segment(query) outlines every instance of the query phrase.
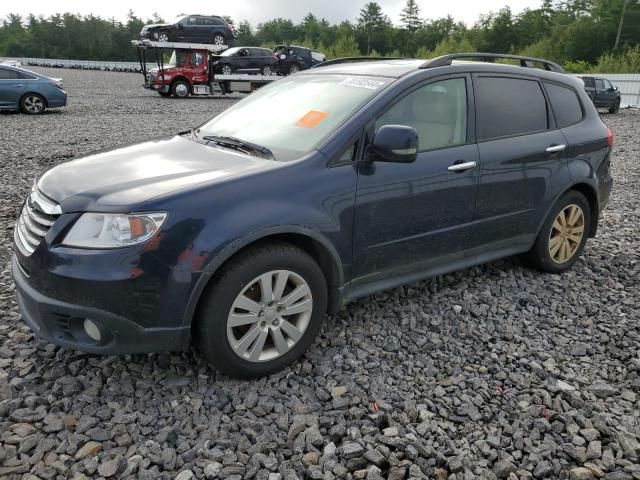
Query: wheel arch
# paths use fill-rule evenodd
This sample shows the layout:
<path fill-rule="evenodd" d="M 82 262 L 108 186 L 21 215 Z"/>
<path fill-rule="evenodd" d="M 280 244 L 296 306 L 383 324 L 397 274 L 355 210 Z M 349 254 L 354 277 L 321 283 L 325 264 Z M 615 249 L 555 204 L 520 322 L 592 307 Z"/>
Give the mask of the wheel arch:
<path fill-rule="evenodd" d="M 538 227 L 536 237 L 540 232 L 549 214 L 560 198 L 568 192 L 572 190 L 576 191 L 584 195 L 589 204 L 591 221 L 588 236 L 590 238 L 596 237 L 600 211 L 597 191 L 595 185 L 584 179 L 574 183 L 560 193 L 549 206 Z"/>
<path fill-rule="evenodd" d="M 171 87 L 178 81 L 182 81 L 186 82 L 189 86 L 190 88 L 192 87 L 192 83 L 191 82 L 186 76 L 180 75 L 172 79 L 170 86 Z"/>
<path fill-rule="evenodd" d="M 231 260 L 249 249 L 259 245 L 271 242 L 284 242 L 294 245 L 312 256 L 323 272 L 327 283 L 328 293 L 328 312 L 334 313 L 341 308 L 343 297 L 344 273 L 340 257 L 336 249 L 328 239 L 319 233 L 304 227 L 294 226 L 283 226 L 270 228 L 256 232 L 227 246 L 206 265 L 190 296 L 183 320 L 183 325 L 194 325 L 193 321 L 206 289 L 215 279 L 217 273 Z"/>

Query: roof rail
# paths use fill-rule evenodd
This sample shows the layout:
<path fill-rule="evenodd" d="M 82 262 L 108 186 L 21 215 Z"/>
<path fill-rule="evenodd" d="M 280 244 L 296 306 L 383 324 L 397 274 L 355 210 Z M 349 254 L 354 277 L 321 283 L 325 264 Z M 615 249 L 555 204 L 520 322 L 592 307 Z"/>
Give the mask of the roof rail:
<path fill-rule="evenodd" d="M 352 63 L 368 61 L 396 60 L 402 59 L 405 57 L 375 57 L 359 56 L 357 57 L 346 57 L 338 58 L 326 61 L 316 65 L 311 68 L 316 68 L 338 64 L 347 63 Z"/>
<path fill-rule="evenodd" d="M 451 65 L 452 61 L 458 59 L 479 59 L 488 62 L 492 62 L 496 59 L 511 59 L 520 60 L 520 67 L 535 68 L 535 64 L 541 64 L 545 70 L 561 73 L 565 73 L 564 69 L 559 65 L 548 60 L 532 57 L 508 54 L 488 53 L 454 53 L 440 56 L 427 61 L 420 66 L 421 69 L 431 68 L 435 67 Z"/>

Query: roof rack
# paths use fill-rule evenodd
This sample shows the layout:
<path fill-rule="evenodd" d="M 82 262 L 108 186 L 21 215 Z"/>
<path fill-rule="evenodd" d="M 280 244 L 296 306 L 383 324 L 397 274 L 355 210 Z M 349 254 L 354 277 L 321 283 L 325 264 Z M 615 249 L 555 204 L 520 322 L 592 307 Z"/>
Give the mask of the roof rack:
<path fill-rule="evenodd" d="M 348 63 L 352 63 L 368 61 L 398 60 L 404 57 L 375 57 L 359 56 L 357 57 L 345 57 L 328 60 L 319 64 L 315 65 L 313 68 L 328 66 L 337 64 Z"/>
<path fill-rule="evenodd" d="M 532 57 L 508 54 L 488 53 L 457 53 L 455 54 L 449 54 L 440 56 L 427 61 L 419 67 L 423 69 L 451 65 L 452 61 L 458 59 L 479 59 L 488 62 L 492 62 L 496 59 L 511 59 L 520 60 L 520 67 L 535 68 L 535 64 L 541 64 L 545 70 L 561 73 L 565 73 L 564 69 L 559 65 L 548 60 Z"/>

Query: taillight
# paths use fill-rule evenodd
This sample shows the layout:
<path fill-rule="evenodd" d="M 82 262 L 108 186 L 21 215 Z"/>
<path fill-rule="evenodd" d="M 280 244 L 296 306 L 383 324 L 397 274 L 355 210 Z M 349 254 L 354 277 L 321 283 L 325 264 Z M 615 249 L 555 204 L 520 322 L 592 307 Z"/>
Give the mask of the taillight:
<path fill-rule="evenodd" d="M 609 128 L 608 127 L 607 138 L 607 142 L 608 146 L 612 147 L 614 143 L 614 135 L 613 131 Z"/>
<path fill-rule="evenodd" d="M 231 32 L 233 31 L 233 26 L 231 24 L 227 24 L 227 30 Z"/>

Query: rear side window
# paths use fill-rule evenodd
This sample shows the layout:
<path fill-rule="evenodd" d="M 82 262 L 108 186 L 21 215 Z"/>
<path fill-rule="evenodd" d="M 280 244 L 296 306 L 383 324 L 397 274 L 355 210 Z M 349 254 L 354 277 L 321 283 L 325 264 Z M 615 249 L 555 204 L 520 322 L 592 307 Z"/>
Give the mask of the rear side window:
<path fill-rule="evenodd" d="M 525 79 L 498 77 L 477 77 L 476 81 L 477 93 L 476 98 L 479 140 L 519 135 L 542 131 L 548 129 L 548 122 L 546 101 L 538 81 Z"/>
<path fill-rule="evenodd" d="M 19 78 L 17 72 L 13 70 L 6 69 L 0 68 L 0 79 L 15 79 Z"/>
<path fill-rule="evenodd" d="M 558 85 L 545 82 L 545 88 L 548 94 L 556 121 L 558 127 L 563 128 L 581 121 L 583 116 L 582 108 L 576 93 L 571 89 Z"/>

